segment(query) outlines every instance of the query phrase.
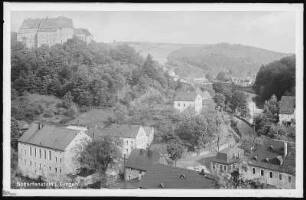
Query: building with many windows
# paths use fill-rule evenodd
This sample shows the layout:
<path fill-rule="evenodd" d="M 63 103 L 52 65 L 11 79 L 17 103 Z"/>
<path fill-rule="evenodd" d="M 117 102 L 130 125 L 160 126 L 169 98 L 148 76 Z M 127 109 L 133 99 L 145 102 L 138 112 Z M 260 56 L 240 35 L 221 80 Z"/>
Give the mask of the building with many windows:
<path fill-rule="evenodd" d="M 68 39 L 72 39 L 74 36 L 87 43 L 89 43 L 93 38 L 89 31 L 85 29 L 74 29 L 72 19 L 60 16 L 56 18 L 34 19 L 25 19 L 22 24 L 18 31 L 17 36 L 17 40 L 25 44 L 29 48 L 37 48 L 43 45 L 52 46 L 56 44 L 60 44 L 65 43 Z"/>
<path fill-rule="evenodd" d="M 295 144 L 284 141 L 274 140 L 266 140 L 262 145 L 256 148 L 253 148 L 248 156 L 248 170 L 244 173 L 244 177 L 248 179 L 257 179 L 261 182 L 270 185 L 276 186 L 277 188 L 290 189 L 295 189 Z"/>
<path fill-rule="evenodd" d="M 149 148 L 153 140 L 154 136 L 154 128 L 150 127 L 146 127 L 139 125 L 117 124 L 111 124 L 110 126 L 104 127 L 96 127 L 92 128 L 89 132 L 90 137 L 96 140 L 104 136 L 108 136 L 118 138 L 121 140 L 122 144 L 120 147 L 122 153 L 122 157 L 127 159 L 131 153 L 133 149 L 145 149 Z"/>
<path fill-rule="evenodd" d="M 88 129 L 80 127 L 59 127 L 51 125 L 44 125 L 40 123 L 33 123 L 30 127 L 18 140 L 18 167 L 24 176 L 35 179 L 41 176 L 44 180 L 51 181 L 61 181 L 68 175 L 75 175 L 79 166 L 75 163 L 76 156 L 81 148 L 92 140 L 85 132 Z"/>

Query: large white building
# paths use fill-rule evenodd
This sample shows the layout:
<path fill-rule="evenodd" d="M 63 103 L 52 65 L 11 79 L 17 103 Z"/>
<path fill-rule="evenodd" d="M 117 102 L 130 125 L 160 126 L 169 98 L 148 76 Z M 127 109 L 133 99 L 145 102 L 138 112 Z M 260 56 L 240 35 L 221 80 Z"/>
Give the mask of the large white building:
<path fill-rule="evenodd" d="M 202 96 L 196 92 L 194 91 L 190 92 L 184 91 L 182 91 L 177 93 L 174 99 L 174 108 L 180 111 L 181 112 L 185 110 L 190 107 L 195 110 L 196 113 L 200 113 L 202 108 Z"/>
<path fill-rule="evenodd" d="M 18 31 L 17 36 L 17 41 L 24 43 L 28 48 L 37 48 L 43 45 L 52 46 L 56 44 L 60 44 L 65 43 L 68 39 L 72 39 L 75 36 L 88 44 L 92 40 L 92 36 L 87 29 L 74 29 L 72 19 L 64 17 L 51 18 L 47 18 L 43 19 L 25 19 L 22 24 Z"/>
<path fill-rule="evenodd" d="M 85 133 L 87 129 L 79 127 L 59 127 L 51 125 L 45 125 L 38 123 L 33 123 L 30 127 L 18 140 L 18 166 L 22 174 L 30 178 L 36 179 L 40 176 L 47 181 L 64 181 L 67 175 L 75 175 L 79 167 L 76 163 L 75 160 L 79 154 L 81 148 L 85 147 L 92 139 Z"/>
<path fill-rule="evenodd" d="M 147 127 L 139 125 L 116 124 L 111 124 L 110 126 L 104 127 L 103 128 L 97 127 L 92 129 L 89 133 L 91 137 L 95 140 L 97 140 L 104 136 L 108 136 L 118 138 L 121 140 L 122 144 L 123 145 L 119 148 L 121 149 L 122 157 L 128 158 L 131 153 L 134 149 L 145 149 L 149 148 L 153 140 L 154 136 L 154 128 L 150 127 Z"/>

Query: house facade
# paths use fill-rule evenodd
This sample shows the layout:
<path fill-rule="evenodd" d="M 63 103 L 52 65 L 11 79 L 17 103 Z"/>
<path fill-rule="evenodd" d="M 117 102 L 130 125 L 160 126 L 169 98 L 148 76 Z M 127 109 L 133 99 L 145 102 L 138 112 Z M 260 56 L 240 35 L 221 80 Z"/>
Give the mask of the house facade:
<path fill-rule="evenodd" d="M 291 125 L 291 121 L 295 119 L 295 97 L 293 96 L 282 96 L 280 101 L 279 102 L 279 122 L 280 124 L 284 124 Z"/>
<path fill-rule="evenodd" d="M 202 109 L 202 96 L 196 92 L 195 91 L 191 92 L 181 91 L 183 92 L 178 92 L 174 99 L 174 108 L 180 111 L 181 112 L 187 109 L 187 108 L 191 108 L 195 110 L 196 113 L 200 113 Z"/>
<path fill-rule="evenodd" d="M 18 141 L 18 166 L 23 176 L 36 179 L 40 176 L 47 181 L 61 181 L 68 175 L 76 174 L 79 166 L 75 162 L 76 157 L 78 154 L 78 150 L 77 148 L 85 146 L 92 139 L 85 133 L 86 129 L 77 129 L 65 127 L 59 127 L 34 123 L 30 127 L 21 137 Z"/>
<path fill-rule="evenodd" d="M 248 169 L 244 173 L 244 177 L 248 179 L 258 179 L 262 183 L 272 185 L 278 188 L 287 189 L 295 189 L 295 149 L 294 144 L 285 141 L 273 140 L 266 140 L 263 145 L 256 149 L 252 150 L 248 158 Z"/>
<path fill-rule="evenodd" d="M 28 19 L 24 20 L 17 34 L 17 41 L 23 42 L 27 47 L 32 48 L 36 48 L 41 46 L 45 44 L 46 45 L 51 46 L 58 43 L 63 43 L 72 38 L 73 36 L 73 24 L 71 19 L 64 17 L 59 17 L 57 18 L 34 19 Z"/>
<path fill-rule="evenodd" d="M 145 149 L 149 148 L 153 140 L 154 136 L 154 128 L 150 127 L 146 127 L 139 125 L 116 124 L 115 124 L 111 124 L 110 126 L 99 128 L 101 127 L 95 128 L 91 131 L 90 136 L 94 139 L 98 139 L 104 136 L 107 136 L 119 138 L 121 141 L 120 150 L 121 148 L 122 157 L 127 159 L 131 153 L 133 149 Z"/>
<path fill-rule="evenodd" d="M 229 174 L 233 172 L 233 171 L 237 171 L 241 170 L 241 162 L 244 158 L 244 150 L 236 146 L 232 147 L 229 147 L 222 150 L 218 152 L 216 157 L 212 160 L 210 168 L 212 173 L 215 174 Z"/>
<path fill-rule="evenodd" d="M 79 29 L 74 29 L 74 36 L 86 43 L 88 44 L 92 41 L 93 37 L 91 33 L 86 29 L 85 29 L 77 28 Z"/>

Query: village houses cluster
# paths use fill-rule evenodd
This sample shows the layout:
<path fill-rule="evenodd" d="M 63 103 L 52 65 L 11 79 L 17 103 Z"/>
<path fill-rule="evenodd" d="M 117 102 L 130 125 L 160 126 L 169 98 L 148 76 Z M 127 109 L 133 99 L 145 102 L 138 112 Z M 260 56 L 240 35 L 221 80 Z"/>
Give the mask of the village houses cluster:
<path fill-rule="evenodd" d="M 62 181 L 69 176 L 77 176 L 77 180 L 87 180 L 78 175 L 80 166 L 75 160 L 82 150 L 91 142 L 107 136 L 121 140 L 122 144 L 119 148 L 121 153 L 121 165 L 120 170 L 114 173 L 124 172 L 124 181 L 131 181 L 136 180 L 140 181 L 136 188 L 152 189 L 173 188 L 182 189 L 195 188 L 216 188 L 216 175 L 229 175 L 237 170 L 244 179 L 250 180 L 254 179 L 277 188 L 295 188 L 295 147 L 289 141 L 267 140 L 261 145 L 256 147 L 252 146 L 232 145 L 218 152 L 210 164 L 210 168 L 201 171 L 197 171 L 174 166 L 169 161 L 169 157 L 166 148 L 152 148 L 155 132 L 154 128 L 135 124 L 113 124 L 106 126 L 102 124 L 91 127 L 75 125 L 57 126 L 34 121 L 31 125 L 20 121 L 19 127 L 25 132 L 18 140 L 18 167 L 23 176 L 35 179 L 40 177 L 47 181 Z M 32 48 L 39 47 L 44 44 L 51 46 L 58 43 L 63 43 L 72 38 L 76 37 L 89 44 L 93 38 L 88 30 L 74 28 L 71 19 L 63 17 L 57 18 L 35 19 L 28 19 L 24 20 L 18 32 L 17 39 Z M 212 98 L 209 92 L 198 90 L 193 91 L 179 91 L 173 100 L 173 108 L 180 112 L 191 109 L 197 114 L 201 113 L 202 109 Z M 279 104 L 280 108 L 279 119 L 280 123 L 290 125 L 295 118 L 295 112 L 294 97 L 283 96 Z M 193 80 L 193 85 L 212 86 L 211 82 L 204 78 Z M 249 79 L 243 83 L 236 78 L 232 81 L 243 86 L 249 86 L 253 80 Z M 168 74 L 178 79 L 173 70 Z"/>

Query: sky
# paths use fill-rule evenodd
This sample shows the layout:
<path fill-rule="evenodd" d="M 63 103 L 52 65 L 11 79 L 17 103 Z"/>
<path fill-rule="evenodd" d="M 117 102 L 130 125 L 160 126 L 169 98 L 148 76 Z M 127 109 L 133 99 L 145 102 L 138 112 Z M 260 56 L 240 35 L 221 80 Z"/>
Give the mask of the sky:
<path fill-rule="evenodd" d="M 295 53 L 295 12 L 289 11 L 61 11 L 57 12 L 37 11 L 13 11 L 11 14 L 11 30 L 17 32 L 24 19 L 29 18 L 40 18 L 64 16 L 72 19 L 75 28 L 85 28 L 90 31 L 97 42 L 102 42 L 109 43 L 115 41 L 134 41 L 164 43 L 195 44 L 212 44 L 224 42 L 234 44 L 239 44 L 257 47 L 279 52 L 290 53 Z"/>

